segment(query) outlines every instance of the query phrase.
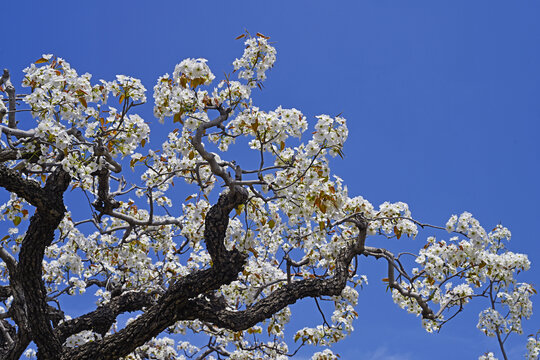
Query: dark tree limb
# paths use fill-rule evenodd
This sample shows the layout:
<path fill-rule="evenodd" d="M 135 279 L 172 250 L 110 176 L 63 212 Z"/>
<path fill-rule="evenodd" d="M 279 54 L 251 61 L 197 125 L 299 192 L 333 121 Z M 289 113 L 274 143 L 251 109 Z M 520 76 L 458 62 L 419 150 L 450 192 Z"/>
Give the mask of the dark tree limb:
<path fill-rule="evenodd" d="M 41 195 L 41 202 L 32 217 L 21 246 L 19 261 L 13 283 L 15 289 L 13 306 L 22 308 L 25 316 L 23 327 L 28 326 L 32 334 L 32 339 L 38 347 L 38 357 L 44 359 L 56 359 L 62 351 L 61 344 L 53 332 L 49 309 L 46 299 L 46 290 L 42 278 L 42 264 L 45 248 L 51 244 L 54 238 L 54 232 L 63 218 L 65 211 L 63 200 L 63 194 L 69 185 L 70 177 L 63 169 L 59 168 L 49 176 L 45 185 L 41 191 L 33 190 Z"/>
<path fill-rule="evenodd" d="M 18 159 L 18 152 L 17 150 L 9 149 L 0 149 L 0 162 L 4 162 L 10 160 L 14 160 Z"/>
<path fill-rule="evenodd" d="M 207 129 L 214 127 L 222 127 L 224 122 L 228 119 L 228 117 L 232 110 L 231 108 L 224 109 L 222 106 L 218 106 L 216 107 L 209 107 L 209 108 L 218 110 L 220 114 L 217 118 L 211 121 L 202 123 L 197 129 L 191 142 L 196 151 L 200 154 L 203 159 L 207 161 L 213 174 L 222 178 L 229 188 L 233 188 L 234 181 L 231 177 L 217 162 L 213 153 L 206 151 L 202 142 L 202 138 Z"/>
<path fill-rule="evenodd" d="M 288 283 L 261 300 L 242 311 L 234 311 L 226 310 L 224 306 L 216 306 L 217 304 L 204 299 L 192 299 L 179 316 L 181 320 L 192 320 L 196 319 L 209 322 L 220 327 L 234 331 L 240 331 L 245 330 L 267 319 L 287 306 L 293 304 L 300 299 L 308 297 L 333 296 L 339 295 L 345 287 L 349 276 L 348 267 L 355 255 L 361 254 L 366 235 L 367 222 L 357 224 L 360 232 L 356 240 L 344 249 L 336 260 L 336 268 L 333 277 L 322 279 L 306 279 Z"/>
<path fill-rule="evenodd" d="M 17 262 L 13 256 L 5 249 L 0 245 L 0 259 L 2 259 L 6 265 L 9 275 L 14 274 L 16 271 Z M 0 299 L 4 293 L 4 292 L 0 290 Z M 9 296 L 11 295 L 6 295 Z"/>
<path fill-rule="evenodd" d="M 4 188 L 8 191 L 16 194 L 32 205 L 39 209 L 46 209 L 48 200 L 44 189 L 40 187 L 39 183 L 36 181 L 22 178 L 20 174 L 15 170 L 9 168 L 2 164 L 0 164 L 0 187 Z"/>
<path fill-rule="evenodd" d="M 365 254 L 367 255 L 376 257 L 377 259 L 382 257 L 386 259 L 388 266 L 387 270 L 388 276 L 388 284 L 389 288 L 397 290 L 403 296 L 414 299 L 421 308 L 422 310 L 421 314 L 422 318 L 427 319 L 435 320 L 436 318 L 435 314 L 429 306 L 427 301 L 417 292 L 410 289 L 405 289 L 395 280 L 395 269 L 399 269 L 398 264 L 397 266 L 395 256 L 389 251 L 385 249 L 369 247 L 365 247 Z"/>
<path fill-rule="evenodd" d="M 116 359 L 129 354 L 137 348 L 161 333 L 165 329 L 180 320 L 179 315 L 191 299 L 214 290 L 237 279 L 245 264 L 247 256 L 235 249 L 228 251 L 223 244 L 229 220 L 229 213 L 237 206 L 247 201 L 247 190 L 237 187 L 222 194 L 217 202 L 208 212 L 205 219 L 205 241 L 213 262 L 212 267 L 198 271 L 179 279 L 151 306 L 140 316 L 123 329 L 98 341 L 91 342 L 74 349 L 66 349 L 60 359 L 70 360 L 95 359 Z"/>
<path fill-rule="evenodd" d="M 0 301 L 3 301 L 13 294 L 12 293 L 11 286 L 0 286 Z"/>
<path fill-rule="evenodd" d="M 99 306 L 96 310 L 71 320 L 66 321 L 55 328 L 55 332 L 58 337 L 61 344 L 70 336 L 85 330 L 90 330 L 104 336 L 116 320 L 117 316 L 123 313 L 138 311 L 155 304 L 155 294 L 140 292 L 127 292 L 114 298 L 106 304 Z"/>

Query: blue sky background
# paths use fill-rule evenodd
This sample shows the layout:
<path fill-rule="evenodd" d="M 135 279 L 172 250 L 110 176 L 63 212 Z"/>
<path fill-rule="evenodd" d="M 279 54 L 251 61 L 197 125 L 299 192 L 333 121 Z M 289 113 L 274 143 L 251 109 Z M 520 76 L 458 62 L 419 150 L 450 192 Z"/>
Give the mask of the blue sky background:
<path fill-rule="evenodd" d="M 301 109 L 312 121 L 317 114 L 344 115 L 351 131 L 343 159 L 335 159 L 332 169 L 347 182 L 350 195 L 362 195 L 376 205 L 385 201 L 407 201 L 415 217 L 425 222 L 444 225 L 451 214 L 471 211 L 487 229 L 501 222 L 513 232 L 510 250 L 528 253 L 533 268 L 521 278 L 540 287 L 539 157 L 540 111 L 540 3 L 536 1 L 459 0 L 451 1 L 254 1 L 95 1 L 81 4 L 76 1 L 5 1 L 1 7 L 3 34 L 0 47 L 0 66 L 11 70 L 14 84 L 20 89 L 21 70 L 47 52 L 64 58 L 81 73 L 90 72 L 94 79 L 112 80 L 117 73 L 141 78 L 151 99 L 156 77 L 172 70 L 185 57 L 205 57 L 216 76 L 231 71 L 231 62 L 243 52 L 242 42 L 233 40 L 246 29 L 271 36 L 279 55 L 263 91 L 255 93 L 256 103 L 267 111 L 279 106 Z M 363 261 L 360 269 L 369 275 L 370 284 L 361 291 L 355 333 L 334 348 L 345 359 L 397 360 L 414 359 L 475 359 L 486 350 L 497 351 L 496 340 L 484 337 L 475 327 L 479 308 L 473 306 L 434 336 L 421 329 L 420 320 L 396 307 L 381 283 L 386 265 L 381 262 Z M 294 307 L 293 327 L 301 327 L 319 317 L 312 299 Z M 387 241 L 391 247 L 417 249 L 431 232 L 424 232 L 414 240 Z M 508 343 L 509 358 L 520 358 L 524 352 L 525 337 L 514 337 Z M 154 124 L 154 136 L 161 136 L 150 105 L 138 112 Z M 525 324 L 526 334 L 540 329 L 538 314 Z"/>

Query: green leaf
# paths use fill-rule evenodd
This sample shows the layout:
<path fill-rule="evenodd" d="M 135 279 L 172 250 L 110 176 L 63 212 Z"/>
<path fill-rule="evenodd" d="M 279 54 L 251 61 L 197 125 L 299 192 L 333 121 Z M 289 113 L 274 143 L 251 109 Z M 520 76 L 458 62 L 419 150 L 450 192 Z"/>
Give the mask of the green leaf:
<path fill-rule="evenodd" d="M 48 62 L 48 60 L 44 58 L 42 58 L 38 59 L 36 62 L 35 60 L 35 64 L 39 64 Z"/>
<path fill-rule="evenodd" d="M 251 247 L 247 250 L 249 251 L 256 257 L 258 257 L 258 252 L 252 247 Z M 255 274 L 255 276 L 260 278 L 260 275 L 255 273 L 254 276 Z"/>
<path fill-rule="evenodd" d="M 22 218 L 18 216 L 14 218 L 13 221 L 14 225 L 17 226 L 20 224 L 22 219 L 20 219 Z"/>
<path fill-rule="evenodd" d="M 181 118 L 183 112 L 181 110 L 179 113 L 175 114 L 173 119 L 173 123 L 180 122 L 183 126 L 183 122 Z"/>
<path fill-rule="evenodd" d="M 196 79 L 192 79 L 190 83 L 192 88 L 194 89 L 198 86 L 204 84 L 205 80 L 204 78 L 194 78 Z"/>
<path fill-rule="evenodd" d="M 186 77 L 183 74 L 180 79 L 180 85 L 184 88 L 186 88 L 187 82 L 188 81 Z"/>
<path fill-rule="evenodd" d="M 394 226 L 394 232 L 396 235 L 397 239 L 401 239 L 400 238 L 402 234 L 402 232 L 396 227 L 398 226 Z"/>
<path fill-rule="evenodd" d="M 251 128 L 252 128 L 254 132 L 256 132 L 258 128 L 259 124 L 258 119 L 255 119 L 255 122 L 251 124 Z"/>
<path fill-rule="evenodd" d="M 238 216 L 241 215 L 242 212 L 244 208 L 244 206 L 245 205 L 242 204 L 238 205 L 235 209 L 236 213 Z"/>

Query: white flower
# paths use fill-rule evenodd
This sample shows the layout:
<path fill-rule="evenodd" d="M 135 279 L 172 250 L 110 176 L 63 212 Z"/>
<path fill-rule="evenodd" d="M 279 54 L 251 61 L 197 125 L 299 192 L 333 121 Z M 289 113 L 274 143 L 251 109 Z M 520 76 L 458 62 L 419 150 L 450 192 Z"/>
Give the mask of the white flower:
<path fill-rule="evenodd" d="M 313 360 L 335 360 L 340 359 L 329 349 L 325 349 L 325 350 L 321 352 L 317 352 L 310 358 Z"/>
<path fill-rule="evenodd" d="M 538 360 L 540 355 L 540 342 L 537 338 L 529 337 L 527 340 L 527 346 L 526 344 L 527 352 L 527 360 Z"/>
<path fill-rule="evenodd" d="M 497 360 L 497 359 L 492 352 L 488 352 L 490 353 L 486 353 L 478 358 L 478 360 Z"/>

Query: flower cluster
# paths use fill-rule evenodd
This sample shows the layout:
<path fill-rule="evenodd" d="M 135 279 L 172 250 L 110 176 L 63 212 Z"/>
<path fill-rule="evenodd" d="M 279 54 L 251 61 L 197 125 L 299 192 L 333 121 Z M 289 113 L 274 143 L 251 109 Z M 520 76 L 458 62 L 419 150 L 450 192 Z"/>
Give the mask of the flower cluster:
<path fill-rule="evenodd" d="M 93 101 L 98 101 L 98 92 L 90 84 L 91 74 L 78 75 L 76 71 L 64 59 L 54 57 L 50 54 L 45 54 L 37 63 L 42 64 L 45 66 L 37 66 L 34 64 L 24 70 L 25 74 L 22 85 L 31 88 L 31 94 L 27 95 L 23 100 L 30 106 L 33 115 L 42 119 L 49 118 L 55 118 L 55 113 L 59 113 L 60 117 L 73 123 L 84 122 L 84 111 L 88 102 Z"/>
<path fill-rule="evenodd" d="M 238 104 L 242 102 L 250 99 L 251 93 L 251 89 L 249 86 L 245 85 L 238 81 L 234 81 L 222 80 L 214 90 L 212 94 L 213 99 L 219 103 L 227 105 L 233 108 Z M 249 106 L 249 102 L 244 102 L 245 106 Z"/>
<path fill-rule="evenodd" d="M 230 121 L 228 126 L 231 131 L 230 136 L 215 138 L 215 141 L 221 140 L 220 149 L 224 151 L 228 149 L 229 144 L 233 142 L 235 137 L 242 135 L 245 136 L 253 137 L 249 144 L 252 149 L 260 149 L 272 153 L 281 153 L 285 148 L 285 142 L 290 136 L 300 138 L 302 134 L 307 128 L 307 123 L 306 118 L 298 109 L 285 109 L 278 107 L 275 111 L 267 112 L 263 111 L 256 107 L 252 107 L 243 111 Z"/>
<path fill-rule="evenodd" d="M 395 203 L 385 202 L 379 206 L 379 210 L 369 225 L 369 230 L 370 234 L 374 234 L 380 231 L 386 234 L 395 234 L 398 239 L 404 234 L 408 236 L 416 236 L 418 232 L 416 224 L 411 219 L 411 213 L 406 203 L 400 202 Z"/>
<path fill-rule="evenodd" d="M 176 65 L 173 74 L 173 78 L 176 83 L 182 84 L 182 77 L 186 77 L 186 81 L 191 82 L 192 88 L 197 86 L 193 83 L 197 81 L 203 83 L 201 84 L 209 85 L 215 77 L 206 63 L 208 60 L 200 58 L 198 59 L 192 59 L 188 58 Z"/>
<path fill-rule="evenodd" d="M 160 338 L 155 338 L 138 348 L 136 352 L 129 355 L 123 358 L 122 360 L 140 360 L 149 359 L 172 360 L 181 359 L 186 357 L 179 357 L 178 353 L 174 347 L 175 343 L 173 339 L 166 337 Z"/>
<path fill-rule="evenodd" d="M 249 37 L 245 42 L 245 49 L 241 58 L 237 59 L 233 62 L 234 70 L 239 71 L 238 78 L 248 80 L 248 84 L 253 87 L 255 86 L 257 81 L 264 81 L 266 78 L 266 71 L 271 68 L 272 68 L 276 60 L 276 50 L 268 42 L 268 37 L 258 33 L 256 37 Z"/>
<path fill-rule="evenodd" d="M 65 345 L 72 348 L 75 347 L 85 344 L 85 343 L 101 339 L 101 336 L 98 334 L 88 330 L 85 330 L 77 334 L 71 336 L 65 341 Z"/>
<path fill-rule="evenodd" d="M 341 156 L 341 149 L 348 136 L 348 131 L 345 119 L 339 116 L 333 118 L 327 115 L 321 115 L 317 116 L 318 121 L 315 127 L 316 130 L 314 134 L 313 139 L 319 147 L 326 147 L 330 148 L 330 155 L 334 156 L 340 154 Z"/>
<path fill-rule="evenodd" d="M 325 349 L 325 350 L 321 352 L 317 352 L 310 358 L 313 360 L 335 360 L 340 359 L 329 349 Z"/>
<path fill-rule="evenodd" d="M 539 338 L 529 337 L 527 341 L 527 346 L 526 344 L 527 352 L 527 360 L 537 360 L 540 356 L 540 342 Z"/>
<path fill-rule="evenodd" d="M 195 90 L 199 85 L 209 85 L 215 77 L 206 63 L 207 59 L 186 59 L 175 66 L 172 80 L 167 73 L 159 78 L 154 88 L 154 97 L 155 103 L 154 110 L 154 114 L 162 123 L 165 117 L 174 116 L 179 116 L 174 120 L 178 122 L 184 113 L 192 113 L 198 110 L 204 110 L 209 100 L 207 91 Z"/>
<path fill-rule="evenodd" d="M 134 105 L 146 102 L 145 89 L 140 80 L 119 74 L 115 81 L 108 82 L 101 79 L 100 84 L 90 85 L 91 75 L 85 74 L 79 76 L 66 60 L 48 55 L 44 55 L 36 63 L 25 69 L 23 85 L 31 88 L 31 93 L 24 98 L 38 122 L 36 128 L 22 132 L 26 140 L 21 145 L 21 152 L 32 155 L 31 160 L 18 164 L 33 172 L 47 171 L 51 164 L 60 161 L 63 167 L 76 179 L 80 180 L 80 186 L 89 189 L 91 180 L 89 175 L 102 168 L 112 164 L 111 159 L 119 155 L 123 157 L 132 153 L 136 147 L 146 143 L 149 135 L 149 127 L 140 116 L 133 114 L 127 115 L 127 111 Z M 110 95 L 117 97 L 124 108 L 120 111 L 113 107 L 105 106 Z"/>
<path fill-rule="evenodd" d="M 437 241 L 434 237 L 430 237 L 416 259 L 422 270 L 415 269 L 415 282 L 403 281 L 400 285 L 404 290 L 414 292 L 420 296 L 424 302 L 431 301 L 439 305 L 440 309 L 435 320 L 423 320 L 427 331 L 436 330 L 443 321 L 443 312 L 449 311 L 454 307 L 461 307 L 476 296 L 490 296 L 493 300 L 491 306 L 480 313 L 477 327 L 488 336 L 494 336 L 498 334 L 522 333 L 522 319 L 528 319 L 532 314 L 532 304 L 529 297 L 536 292 L 530 284 L 516 282 L 515 275 L 522 270 L 527 270 L 530 265 L 526 255 L 513 253 L 506 250 L 502 240 L 510 238 L 510 232 L 499 224 L 489 234 L 469 212 L 459 216 L 453 215 L 448 222 L 446 228 L 450 232 L 457 232 L 466 238 L 453 237 L 448 241 Z M 399 305 L 418 315 L 423 314 L 419 301 L 404 295 L 397 290 L 393 290 L 394 301 Z"/>
<path fill-rule="evenodd" d="M 188 87 L 187 81 L 187 77 L 182 77 L 177 80 L 170 79 L 168 73 L 159 78 L 157 83 L 154 87 L 154 98 L 155 102 L 154 109 L 154 114 L 162 123 L 165 117 L 176 116 L 175 121 L 180 121 L 181 118 L 185 118 L 184 114 L 194 113 L 198 110 L 204 110 L 206 106 L 207 91 L 197 90 L 194 88 L 205 83 L 205 79 L 191 82 L 192 88 Z"/>
<path fill-rule="evenodd" d="M 497 360 L 497 359 L 492 352 L 488 352 L 478 358 L 478 360 Z"/>
<path fill-rule="evenodd" d="M 101 81 L 104 86 L 106 91 L 101 92 L 107 95 L 107 92 L 111 92 L 115 96 L 121 96 L 121 103 L 125 99 L 130 99 L 135 102 L 144 103 L 146 102 L 146 88 L 142 84 L 140 80 L 135 78 L 123 75 L 117 75 L 116 80 L 111 82 Z"/>

